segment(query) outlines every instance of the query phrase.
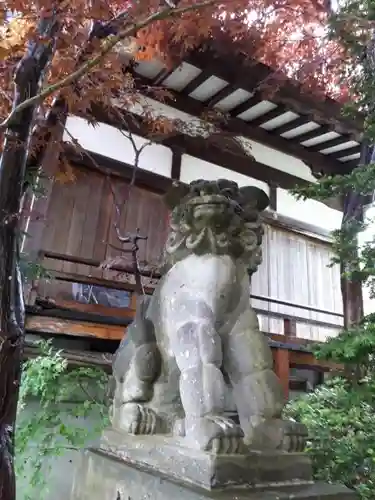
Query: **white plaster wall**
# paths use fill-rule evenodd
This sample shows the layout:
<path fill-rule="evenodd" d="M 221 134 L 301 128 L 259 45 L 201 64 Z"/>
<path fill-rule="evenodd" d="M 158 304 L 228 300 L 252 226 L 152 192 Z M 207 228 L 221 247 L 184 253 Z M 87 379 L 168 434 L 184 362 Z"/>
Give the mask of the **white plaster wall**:
<path fill-rule="evenodd" d="M 68 142 L 72 141 L 71 135 L 78 141 L 81 147 L 89 151 L 100 154 L 115 160 L 133 165 L 135 161 L 135 150 L 130 139 L 118 129 L 103 123 L 99 123 L 94 126 L 88 124 L 86 120 L 75 116 L 70 116 L 67 120 L 66 128 L 69 132 L 64 132 L 63 140 Z M 139 168 L 167 177 L 171 177 L 172 154 L 171 150 L 165 146 L 153 143 L 146 146 L 142 152 L 139 161 Z M 137 149 L 149 141 L 132 133 L 132 138 L 136 145 Z"/>
<path fill-rule="evenodd" d="M 185 183 L 189 183 L 194 180 L 199 179 L 211 180 L 226 179 L 237 182 L 240 187 L 252 185 L 264 190 L 269 195 L 269 188 L 267 183 L 258 180 L 238 173 L 206 161 L 185 154 L 182 156 L 180 180 Z"/>
<path fill-rule="evenodd" d="M 328 231 L 332 231 L 341 227 L 342 213 L 339 211 L 331 208 L 322 203 L 315 200 L 298 200 L 286 190 L 281 188 L 277 188 L 277 213 L 290 217 L 303 222 L 317 226 Z"/>

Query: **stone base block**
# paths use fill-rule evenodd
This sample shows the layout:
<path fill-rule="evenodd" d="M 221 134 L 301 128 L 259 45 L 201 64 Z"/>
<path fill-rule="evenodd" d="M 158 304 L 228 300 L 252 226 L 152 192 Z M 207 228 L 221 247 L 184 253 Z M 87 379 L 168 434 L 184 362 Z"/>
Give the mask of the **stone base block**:
<path fill-rule="evenodd" d="M 124 435 L 111 430 L 105 432 L 100 447 L 86 451 L 82 456 L 81 464 L 76 473 L 71 500 L 203 500 L 207 499 L 224 500 L 353 500 L 359 497 L 345 487 L 321 484 L 314 484 L 311 480 L 311 467 L 308 459 L 304 454 L 270 453 L 252 453 L 248 455 L 214 455 L 197 451 L 184 447 L 176 439 L 159 436 L 138 436 Z"/>

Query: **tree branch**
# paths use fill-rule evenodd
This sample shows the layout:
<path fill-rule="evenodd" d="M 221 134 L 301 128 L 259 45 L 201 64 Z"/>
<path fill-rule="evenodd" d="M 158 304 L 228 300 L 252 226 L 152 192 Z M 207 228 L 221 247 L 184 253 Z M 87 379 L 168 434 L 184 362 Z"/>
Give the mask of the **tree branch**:
<path fill-rule="evenodd" d="M 80 68 L 61 80 L 49 86 L 42 90 L 35 96 L 24 101 L 14 108 L 8 117 L 0 124 L 0 128 L 6 127 L 13 118 L 21 111 L 30 106 L 37 104 L 57 91 L 76 81 L 83 76 L 100 63 L 104 56 L 108 53 L 121 41 L 126 38 L 134 36 L 139 30 L 146 27 L 156 21 L 165 19 L 194 10 L 199 9 L 215 4 L 218 0 L 205 0 L 196 4 L 178 8 L 172 8 L 168 7 L 150 15 L 145 19 L 129 26 L 105 42 L 97 55 L 83 64 Z"/>

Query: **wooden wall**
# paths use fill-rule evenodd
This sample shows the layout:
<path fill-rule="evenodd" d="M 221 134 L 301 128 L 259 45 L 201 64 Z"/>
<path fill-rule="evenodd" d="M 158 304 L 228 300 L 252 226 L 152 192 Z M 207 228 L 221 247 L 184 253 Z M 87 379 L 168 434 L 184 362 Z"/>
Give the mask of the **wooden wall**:
<path fill-rule="evenodd" d="M 100 280 L 123 281 L 118 271 L 100 269 L 99 264 L 120 255 L 119 242 L 116 236 L 115 225 L 117 218 L 113 190 L 117 200 L 128 200 L 120 206 L 119 229 L 123 234 L 126 230 L 135 232 L 136 228 L 149 237 L 146 242 L 141 241 L 139 255 L 141 267 L 152 270 L 158 266 L 166 235 L 168 214 L 160 194 L 134 185 L 130 190 L 127 183 L 119 177 L 110 179 L 100 172 L 76 167 L 74 171 L 75 181 L 66 183 L 55 181 L 51 187 L 48 199 L 37 200 L 33 211 L 45 210 L 45 219 L 39 221 L 43 226 L 38 244 L 32 237 L 23 247 L 26 253 L 37 244 L 41 250 L 86 259 L 92 265 L 48 259 L 44 265 L 57 273 L 76 278 L 89 276 Z M 342 313 L 342 309 L 338 267 L 328 268 L 331 256 L 329 244 L 272 226 L 266 226 L 263 244 L 263 262 L 252 281 L 252 294 L 293 303 L 293 306 L 253 299 L 253 306 L 265 313 L 260 315 L 261 327 L 264 332 L 279 333 L 284 332 L 283 314 L 330 323 L 338 326 L 335 328 L 304 324 L 302 320 L 297 322 L 296 336 L 319 341 L 338 332 L 342 321 L 340 317 L 297 308 L 296 304 Z M 66 299 L 72 299 L 72 282 L 40 282 L 38 292 L 41 296 L 54 298 L 56 294 Z M 121 258 L 120 266 L 131 265 L 130 256 Z M 269 313 L 277 313 L 280 317 L 270 317 Z"/>
<path fill-rule="evenodd" d="M 120 245 L 116 235 L 115 222 L 118 221 L 119 230 L 123 234 L 127 231 L 135 232 L 136 228 L 149 237 L 146 242 L 140 242 L 139 260 L 145 265 L 153 266 L 157 265 L 161 250 L 165 239 L 167 218 L 166 210 L 160 195 L 133 186 L 130 190 L 128 184 L 119 178 L 112 180 L 112 188 L 119 203 L 120 217 L 117 218 L 115 205 L 110 180 L 102 174 L 98 172 L 75 169 L 76 181 L 67 185 L 55 182 L 52 189 L 49 209 L 41 246 L 45 250 L 103 261 L 120 254 L 114 247 Z M 62 270 L 72 272 L 79 272 L 79 268 L 71 264 L 64 264 Z"/>
<path fill-rule="evenodd" d="M 253 277 L 251 290 L 252 294 L 293 303 L 293 306 L 271 303 L 265 301 L 253 300 L 254 307 L 270 312 L 280 313 L 337 325 L 337 327 L 327 327 L 305 324 L 301 321 L 297 321 L 296 337 L 319 341 L 324 341 L 327 337 L 337 334 L 342 324 L 342 302 L 340 288 L 340 272 L 338 266 L 330 267 L 332 252 L 329 244 L 322 241 L 314 240 L 302 235 L 271 226 L 266 226 L 263 242 L 263 262 L 258 271 Z M 282 331 L 284 321 L 280 318 L 271 318 L 266 315 L 260 315 L 260 320 L 263 331 L 274 333 Z M 336 315 L 312 311 L 297 307 L 297 305 L 308 306 L 338 314 Z"/>

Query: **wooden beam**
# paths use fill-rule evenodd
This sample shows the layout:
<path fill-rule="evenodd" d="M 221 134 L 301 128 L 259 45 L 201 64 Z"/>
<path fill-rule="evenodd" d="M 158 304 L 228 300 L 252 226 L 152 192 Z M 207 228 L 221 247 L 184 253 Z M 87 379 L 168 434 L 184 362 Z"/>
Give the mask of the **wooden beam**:
<path fill-rule="evenodd" d="M 101 367 L 110 373 L 112 370 L 112 366 L 113 354 L 89 351 L 67 349 L 63 349 L 59 351 L 63 358 L 67 360 L 69 366 L 94 366 Z M 36 358 L 41 355 L 41 351 L 38 346 L 27 343 L 24 349 L 23 358 L 24 360 Z"/>
<path fill-rule="evenodd" d="M 313 151 L 317 152 L 326 149 L 333 147 L 339 146 L 346 143 L 350 141 L 352 139 L 348 136 L 340 136 L 333 139 L 319 143 L 319 144 L 312 146 L 307 146 L 309 151 Z"/>
<path fill-rule="evenodd" d="M 210 72 L 205 69 L 203 69 L 198 75 L 183 88 L 182 92 L 183 92 L 187 95 L 191 94 L 193 92 L 204 83 L 207 79 L 211 77 L 212 75 Z"/>
<path fill-rule="evenodd" d="M 246 121 L 249 123 L 253 126 L 261 126 L 271 120 L 280 116 L 284 114 L 287 110 L 286 106 L 282 105 L 280 105 L 273 109 L 256 118 L 248 120 Z"/>
<path fill-rule="evenodd" d="M 215 94 L 215 95 L 206 101 L 207 106 L 210 107 L 215 107 L 218 103 L 226 98 L 238 89 L 234 86 L 230 84 L 228 84 L 228 85 Z"/>
<path fill-rule="evenodd" d="M 329 157 L 333 158 L 338 159 L 355 154 L 360 154 L 361 148 L 360 144 L 352 147 L 340 150 L 333 153 L 329 153 Z M 359 157 L 358 160 L 359 162 Z"/>
<path fill-rule="evenodd" d="M 65 319 L 44 315 L 44 316 L 28 313 L 26 316 L 26 332 L 35 334 L 66 335 L 75 337 L 94 338 L 115 341 L 120 341 L 126 334 L 126 327 L 122 326 L 97 323 L 86 321 L 77 321 L 73 319 Z M 276 348 L 271 346 L 275 362 L 275 370 L 282 382 L 285 395 L 286 393 L 286 381 L 289 376 L 289 367 L 304 367 L 327 371 L 333 370 L 338 372 L 342 370 L 342 366 L 334 363 L 316 359 L 311 352 L 304 350 L 289 350 L 285 348 Z M 305 346 L 313 343 L 302 339 L 289 339 L 282 335 L 271 335 L 267 334 L 271 341 L 284 342 L 298 346 Z"/>
<path fill-rule="evenodd" d="M 299 145 L 303 142 L 320 137 L 320 136 L 332 131 L 330 127 L 327 125 L 323 125 L 313 130 L 306 132 L 295 137 L 296 138 L 289 139 L 290 141 L 298 144 Z M 314 154 L 318 154 L 320 153 L 316 153 Z M 307 153 L 310 154 L 312 153 Z"/>
<path fill-rule="evenodd" d="M 256 179 L 269 183 L 273 183 L 286 189 L 290 189 L 298 185 L 306 185 L 308 182 L 300 178 L 269 166 L 257 161 L 244 153 L 239 155 L 221 149 L 216 145 L 211 145 L 209 138 L 193 137 L 183 134 L 179 135 L 168 137 L 163 141 L 163 145 L 167 146 L 173 149 L 179 150 L 187 154 L 203 160 Z M 137 173 L 138 183 L 147 186 L 158 188 L 157 192 L 164 192 L 170 188 L 172 180 L 144 170 L 139 169 Z M 116 172 L 130 176 L 133 167 L 130 167 L 123 172 L 123 163 L 95 153 L 90 153 L 91 156 L 95 158 L 100 165 L 102 165 L 110 171 L 111 167 Z M 101 113 L 97 112 L 97 119 L 102 122 L 117 127 L 124 127 L 123 120 L 116 120 L 103 111 Z M 75 163 L 79 163 L 93 167 L 90 160 L 81 155 L 74 158 Z M 137 128 L 132 132 L 142 135 L 148 133 Z M 129 124 L 133 124 L 133 120 L 128 120 Z M 241 120 L 237 120 L 242 124 L 247 125 Z M 141 117 L 137 117 L 138 121 Z"/>
<path fill-rule="evenodd" d="M 230 111 L 230 115 L 234 117 L 236 117 L 246 111 L 258 104 L 264 100 L 262 96 L 260 94 L 256 94 L 250 97 L 242 103 L 238 105 Z"/>
<path fill-rule="evenodd" d="M 251 58 L 248 52 L 240 48 L 235 49 L 236 42 L 229 39 L 224 42 L 225 34 L 219 33 L 202 47 L 191 51 L 185 60 L 198 67 L 203 67 L 210 71 L 212 75 L 219 77 L 245 90 L 252 92 L 255 88 L 263 93 L 265 100 L 270 93 L 273 102 L 287 105 L 290 110 L 299 114 L 304 113 L 309 117 L 309 121 L 314 121 L 324 124 L 331 123 L 331 131 L 335 129 L 340 133 L 350 133 L 360 137 L 363 127 L 363 115 L 358 114 L 356 118 L 342 118 L 342 106 L 338 102 L 326 97 L 318 97 L 313 93 L 306 92 L 301 83 L 287 78 L 287 76 Z"/>
<path fill-rule="evenodd" d="M 279 135 L 281 135 L 291 131 L 297 128 L 310 122 L 311 121 L 309 117 L 303 116 L 299 116 L 288 122 L 272 130 L 272 133 Z"/>
<path fill-rule="evenodd" d="M 164 68 L 161 70 L 160 70 L 158 74 L 153 79 L 153 84 L 156 85 L 162 85 L 165 80 L 177 69 L 175 68 L 170 69 Z"/>
<path fill-rule="evenodd" d="M 171 176 L 173 180 L 179 180 L 181 175 L 182 152 L 182 150 L 178 148 L 172 148 L 172 159 Z"/>
<path fill-rule="evenodd" d="M 274 183 L 270 183 L 269 188 L 269 201 L 270 199 L 269 206 L 272 211 L 277 212 L 277 187 Z"/>
<path fill-rule="evenodd" d="M 296 321 L 294 321 L 290 318 L 285 318 L 283 322 L 284 324 L 284 335 L 289 339 L 294 338 L 292 339 L 297 338 L 297 326 Z"/>
<path fill-rule="evenodd" d="M 299 136 L 294 140 L 289 140 L 282 137 L 275 133 L 271 133 L 259 127 L 254 127 L 239 118 L 233 117 L 224 121 L 220 126 L 224 131 L 251 139 L 298 158 L 306 162 L 309 166 L 313 164 L 314 170 L 323 171 L 328 174 L 341 172 L 342 164 L 335 160 L 331 160 L 322 154 L 309 151 L 299 143 Z M 209 108 L 202 103 L 188 96 L 177 93 L 172 93 L 172 98 L 165 97 L 164 103 L 181 111 L 196 117 L 204 116 Z M 157 100 L 158 96 L 150 94 L 151 97 Z M 319 128 L 324 130 L 323 126 Z M 235 108 L 234 112 L 238 113 Z"/>
<path fill-rule="evenodd" d="M 27 315 L 25 328 L 28 333 L 39 333 L 76 336 L 77 337 L 81 337 L 96 338 L 110 340 L 121 340 L 125 334 L 126 328 L 122 326 L 108 325 L 98 324 L 90 322 L 80 322 L 45 316 Z"/>
<path fill-rule="evenodd" d="M 49 259 L 85 265 L 92 267 L 100 267 L 102 263 L 100 260 L 89 258 L 63 254 L 55 252 L 48 251 L 44 249 L 40 251 L 40 256 L 45 259 Z M 130 266 L 112 266 L 110 270 L 117 271 L 123 273 L 134 274 L 134 269 Z M 160 273 L 155 270 L 140 269 L 141 276 L 148 277 L 160 277 Z"/>
<path fill-rule="evenodd" d="M 99 315 L 103 315 L 103 316 L 132 319 L 134 316 L 134 310 L 129 308 L 121 308 L 109 307 L 98 304 L 89 304 L 81 303 L 76 301 L 57 298 L 55 299 L 49 299 L 50 305 L 60 309 L 67 309 L 67 310 L 80 312 Z"/>
<path fill-rule="evenodd" d="M 83 166 L 90 169 L 97 169 L 96 165 L 101 166 L 101 171 L 105 174 L 109 173 L 116 174 L 120 177 L 128 181 L 131 181 L 133 174 L 134 166 L 131 165 L 125 162 L 119 161 L 96 153 L 90 152 L 90 158 L 86 155 L 82 155 L 81 153 L 77 153 L 76 149 L 68 145 L 65 145 L 65 151 L 72 163 Z M 144 187 L 156 193 L 165 193 L 170 187 L 172 183 L 172 180 L 166 177 L 138 168 L 135 183 L 138 187 Z M 118 126 L 114 121 L 102 116 L 102 121 L 106 123 Z M 91 158 L 95 159 L 95 165 L 92 161 Z"/>
<path fill-rule="evenodd" d="M 227 151 L 221 149 L 215 145 L 210 145 L 209 139 L 194 138 L 184 135 L 165 140 L 164 144 L 171 147 L 176 146 L 183 148 L 185 153 L 192 156 L 242 174 L 269 183 L 273 183 L 286 189 L 292 188 L 298 185 L 306 185 L 307 181 L 259 162 L 249 156 L 233 154 Z"/>
<path fill-rule="evenodd" d="M 274 350 L 273 356 L 274 358 L 274 370 L 280 381 L 286 401 L 289 399 L 289 379 L 290 375 L 289 354 L 289 350 L 279 348 Z"/>
<path fill-rule="evenodd" d="M 59 272 L 53 271 L 54 278 L 61 281 L 65 281 L 71 283 L 79 283 L 97 286 L 101 286 L 109 288 L 131 292 L 136 292 L 136 287 L 135 283 L 129 283 L 125 281 L 120 281 L 94 277 L 90 276 L 85 276 L 75 273 Z M 150 294 L 153 292 L 153 288 L 146 286 L 144 288 L 146 294 Z M 48 269 L 48 261 L 45 264 L 46 269 Z"/>
<path fill-rule="evenodd" d="M 309 368 L 314 368 L 326 371 L 335 371 L 339 372 L 343 370 L 343 366 L 330 362 L 323 360 L 317 360 L 311 352 L 297 351 L 292 350 L 289 354 L 290 358 L 290 367 Z"/>

